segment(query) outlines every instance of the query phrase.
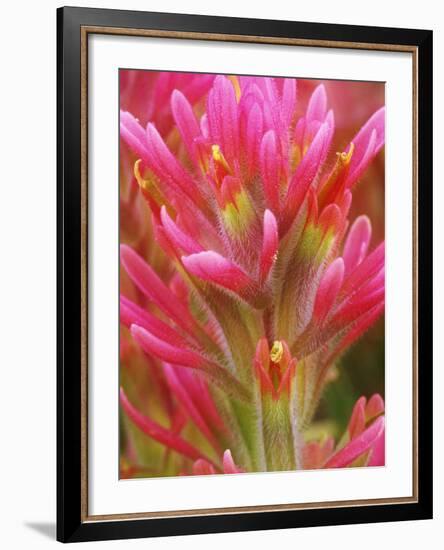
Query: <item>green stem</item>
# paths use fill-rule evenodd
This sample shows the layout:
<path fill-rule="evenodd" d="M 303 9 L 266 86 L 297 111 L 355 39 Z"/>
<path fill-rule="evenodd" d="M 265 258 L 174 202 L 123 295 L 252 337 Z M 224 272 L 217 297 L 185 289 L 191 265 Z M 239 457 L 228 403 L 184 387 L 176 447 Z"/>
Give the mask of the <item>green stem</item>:
<path fill-rule="evenodd" d="M 264 411 L 263 422 L 263 428 L 267 466 L 267 470 L 272 471 L 288 471 L 296 468 L 292 422 L 289 398 L 282 396 L 278 400 L 274 400 L 269 394 L 263 397 L 263 407 Z"/>

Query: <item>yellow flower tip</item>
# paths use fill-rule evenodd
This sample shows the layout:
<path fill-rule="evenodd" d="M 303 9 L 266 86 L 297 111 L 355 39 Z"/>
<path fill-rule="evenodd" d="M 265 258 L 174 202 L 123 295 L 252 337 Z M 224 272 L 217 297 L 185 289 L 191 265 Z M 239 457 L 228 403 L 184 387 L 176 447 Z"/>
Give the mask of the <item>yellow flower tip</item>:
<path fill-rule="evenodd" d="M 212 147 L 212 154 L 215 161 L 220 161 L 222 157 L 222 153 L 221 153 L 219 145 L 215 144 L 213 144 Z"/>
<path fill-rule="evenodd" d="M 270 352 L 270 358 L 273 363 L 278 363 L 281 361 L 283 354 L 284 350 L 282 342 L 278 340 L 277 340 L 273 342 L 273 345 Z"/>
<path fill-rule="evenodd" d="M 355 147 L 353 142 L 350 143 L 349 151 L 347 152 L 337 153 L 337 155 L 342 164 L 346 166 L 350 163 L 354 150 Z"/>
<path fill-rule="evenodd" d="M 233 86 L 234 89 L 237 102 L 239 102 L 241 95 L 241 90 L 238 78 L 234 75 L 232 75 L 228 76 L 228 78 L 231 82 Z"/>

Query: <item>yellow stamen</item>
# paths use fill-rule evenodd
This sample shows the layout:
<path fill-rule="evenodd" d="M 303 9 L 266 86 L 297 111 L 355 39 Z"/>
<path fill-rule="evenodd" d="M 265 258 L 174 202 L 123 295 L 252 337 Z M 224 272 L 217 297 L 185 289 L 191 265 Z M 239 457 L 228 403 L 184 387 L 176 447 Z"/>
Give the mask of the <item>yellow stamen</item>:
<path fill-rule="evenodd" d="M 134 174 L 139 185 L 141 187 L 146 190 L 149 190 L 149 184 L 148 180 L 144 179 L 141 174 L 140 171 L 140 166 L 143 160 L 139 159 L 135 162 L 134 167 Z"/>
<path fill-rule="evenodd" d="M 220 149 L 220 145 L 215 144 L 213 145 L 212 146 L 212 154 L 214 161 L 218 163 L 228 172 L 230 172 L 230 169 L 226 160 Z"/>
<path fill-rule="evenodd" d="M 350 163 L 355 147 L 353 142 L 350 142 L 349 152 L 336 153 L 337 159 L 333 170 L 328 179 L 325 183 L 318 198 L 318 205 L 321 210 L 324 205 L 324 202 L 336 184 L 340 175 L 344 173 Z"/>
<path fill-rule="evenodd" d="M 337 153 L 338 158 L 342 164 L 346 166 L 350 163 L 354 150 L 354 145 L 351 141 L 350 146 L 348 153 L 347 152 Z"/>
<path fill-rule="evenodd" d="M 279 363 L 281 360 L 283 355 L 284 349 L 281 341 L 276 340 L 274 342 L 270 352 L 270 358 L 273 363 Z"/>
<path fill-rule="evenodd" d="M 147 170 L 147 173 L 142 175 L 140 170 L 142 162 L 139 158 L 134 165 L 134 174 L 139 185 L 144 192 L 148 193 L 155 202 L 159 205 L 166 204 L 168 208 L 168 204 L 166 199 L 158 188 L 155 181 L 155 176 Z"/>
<path fill-rule="evenodd" d="M 295 146 L 291 147 L 290 153 L 291 171 L 294 172 L 299 164 L 302 158 L 301 150 L 299 146 L 297 145 L 293 145 Z"/>

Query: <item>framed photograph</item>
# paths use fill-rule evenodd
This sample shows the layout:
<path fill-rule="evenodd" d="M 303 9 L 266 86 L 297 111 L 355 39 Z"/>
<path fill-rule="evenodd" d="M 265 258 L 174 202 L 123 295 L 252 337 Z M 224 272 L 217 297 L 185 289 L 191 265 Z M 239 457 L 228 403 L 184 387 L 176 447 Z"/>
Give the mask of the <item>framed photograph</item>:
<path fill-rule="evenodd" d="M 58 540 L 66 542 L 432 518 L 432 31 L 62 7 L 58 11 Z"/>

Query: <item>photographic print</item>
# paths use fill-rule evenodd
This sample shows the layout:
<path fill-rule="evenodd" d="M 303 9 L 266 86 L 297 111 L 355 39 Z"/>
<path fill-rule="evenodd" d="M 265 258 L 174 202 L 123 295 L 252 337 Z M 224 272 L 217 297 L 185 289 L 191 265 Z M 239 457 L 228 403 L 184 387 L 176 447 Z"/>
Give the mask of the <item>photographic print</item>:
<path fill-rule="evenodd" d="M 384 320 L 384 155 L 385 83 L 119 69 L 120 124 L 120 478 L 204 475 L 385 466 L 384 398 L 385 361 Z"/>
<path fill-rule="evenodd" d="M 58 124 L 57 159 L 58 201 L 57 540 L 70 542 L 426 519 L 432 518 L 432 187 L 432 31 L 424 30 L 233 18 L 68 7 L 57 10 Z"/>

